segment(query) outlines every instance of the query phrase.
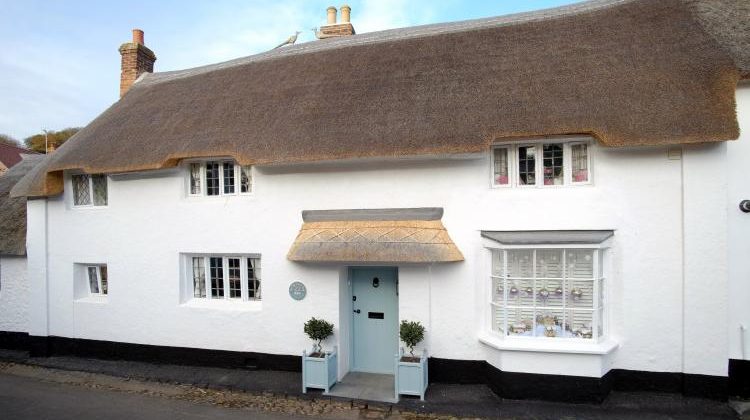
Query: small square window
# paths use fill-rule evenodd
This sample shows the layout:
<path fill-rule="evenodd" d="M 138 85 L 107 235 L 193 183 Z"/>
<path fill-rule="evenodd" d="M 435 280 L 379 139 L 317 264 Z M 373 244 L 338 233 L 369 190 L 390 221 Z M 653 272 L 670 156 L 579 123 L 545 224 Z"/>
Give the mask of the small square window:
<path fill-rule="evenodd" d="M 87 276 L 89 287 L 89 291 L 91 295 L 108 295 L 108 284 L 107 265 L 98 265 L 96 266 L 87 266 Z"/>
<path fill-rule="evenodd" d="M 108 195 L 107 176 L 102 174 L 76 174 L 71 177 L 73 192 L 73 202 L 75 206 L 106 206 L 108 202 Z"/>

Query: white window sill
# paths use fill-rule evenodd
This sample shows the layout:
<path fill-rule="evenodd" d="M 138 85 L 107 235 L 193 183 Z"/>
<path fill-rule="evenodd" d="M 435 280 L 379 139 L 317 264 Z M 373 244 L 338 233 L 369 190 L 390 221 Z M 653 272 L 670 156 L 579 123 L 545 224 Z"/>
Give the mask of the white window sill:
<path fill-rule="evenodd" d="M 109 301 L 108 300 L 106 295 L 91 295 L 91 296 L 80 298 L 75 300 L 76 303 L 84 303 L 101 304 L 105 304 Z"/>
<path fill-rule="evenodd" d="M 480 332 L 478 337 L 479 341 L 486 345 L 499 350 L 510 351 L 560 353 L 603 355 L 608 354 L 618 347 L 620 344 L 610 339 L 606 339 L 598 343 L 589 343 L 578 341 L 572 341 L 538 338 L 523 338 L 519 337 L 503 338 L 495 334 L 484 332 Z"/>
<path fill-rule="evenodd" d="M 187 308 L 210 309 L 215 310 L 238 311 L 250 312 L 262 310 L 262 301 L 248 301 L 225 299 L 212 299 L 194 298 L 182 304 L 179 306 Z"/>

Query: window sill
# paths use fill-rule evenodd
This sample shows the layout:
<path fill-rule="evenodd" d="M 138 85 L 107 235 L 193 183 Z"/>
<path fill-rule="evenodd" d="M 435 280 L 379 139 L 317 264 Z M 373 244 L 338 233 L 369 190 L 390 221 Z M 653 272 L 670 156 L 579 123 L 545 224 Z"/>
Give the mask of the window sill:
<path fill-rule="evenodd" d="M 100 304 L 104 304 L 108 303 L 108 299 L 107 296 L 102 295 L 98 296 L 92 296 L 94 295 L 86 297 L 80 298 L 75 300 L 76 303 L 85 303 Z"/>
<path fill-rule="evenodd" d="M 618 347 L 620 344 L 610 339 L 606 339 L 598 343 L 589 343 L 578 341 L 567 341 L 539 338 L 503 338 L 495 334 L 484 332 L 480 332 L 478 337 L 479 341 L 488 346 L 500 350 L 509 351 L 559 353 L 585 354 L 598 355 L 605 355 L 610 353 Z"/>
<path fill-rule="evenodd" d="M 210 299 L 194 298 L 180 305 L 181 307 L 188 308 L 206 309 L 219 310 L 236 311 L 253 312 L 262 310 L 262 301 L 247 301 L 223 299 Z"/>

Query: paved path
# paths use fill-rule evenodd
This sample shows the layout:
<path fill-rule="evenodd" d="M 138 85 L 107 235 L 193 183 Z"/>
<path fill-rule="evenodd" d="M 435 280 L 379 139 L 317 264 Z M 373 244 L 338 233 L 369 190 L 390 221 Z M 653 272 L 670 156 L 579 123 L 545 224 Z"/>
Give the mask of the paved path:
<path fill-rule="evenodd" d="M 0 417 L 7 420 L 24 419 L 70 419 L 83 420 L 88 419 L 129 420 L 136 419 L 151 420 L 174 419 L 208 419 L 231 420 L 235 419 L 280 420 L 311 420 L 310 416 L 296 416 L 245 409 L 235 409 L 195 403 L 191 402 L 124 392 L 94 389 L 64 384 L 45 382 L 35 379 L 12 375 L 0 374 Z"/>

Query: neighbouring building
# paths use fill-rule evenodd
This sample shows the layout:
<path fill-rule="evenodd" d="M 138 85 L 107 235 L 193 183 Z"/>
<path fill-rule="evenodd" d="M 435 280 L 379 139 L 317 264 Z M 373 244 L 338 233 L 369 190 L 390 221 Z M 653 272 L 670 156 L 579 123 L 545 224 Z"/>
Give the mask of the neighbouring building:
<path fill-rule="evenodd" d="M 27 268 L 26 235 L 26 197 L 10 197 L 10 192 L 13 186 L 42 160 L 44 156 L 37 154 L 23 154 L 18 162 L 0 177 L 0 342 L 4 347 L 19 348 L 25 348 L 27 341 L 24 336 L 29 330 L 29 281 Z"/>
<path fill-rule="evenodd" d="M 22 161 L 24 155 L 36 154 L 36 152 L 20 147 L 5 143 L 0 143 L 0 175 L 2 175 L 10 168 Z"/>
<path fill-rule="evenodd" d="M 717 398 L 750 393 L 746 326 L 750 325 L 750 217 L 739 204 L 750 197 L 748 162 L 750 158 L 750 4 L 744 1 L 607 0 L 509 16 L 357 34 L 348 17 L 336 24 L 336 10 L 316 41 L 193 69 L 152 74 L 155 54 L 144 46 L 142 31 L 122 47 L 122 98 L 15 184 L 13 197 L 27 198 L 28 301 L 0 302 L 25 308 L 29 317 L 14 326 L 34 355 L 69 353 L 99 357 L 126 357 L 170 363 L 214 363 L 240 367 L 299 369 L 301 350 L 311 346 L 301 327 L 312 316 L 335 323 L 335 334 L 324 346 L 338 346 L 339 377 L 351 371 L 392 373 L 400 319 L 423 323 L 431 381 L 486 383 L 502 397 L 600 402 L 611 389 L 669 391 Z"/>

